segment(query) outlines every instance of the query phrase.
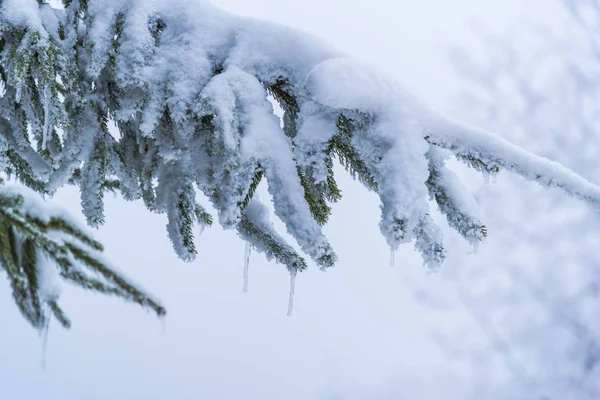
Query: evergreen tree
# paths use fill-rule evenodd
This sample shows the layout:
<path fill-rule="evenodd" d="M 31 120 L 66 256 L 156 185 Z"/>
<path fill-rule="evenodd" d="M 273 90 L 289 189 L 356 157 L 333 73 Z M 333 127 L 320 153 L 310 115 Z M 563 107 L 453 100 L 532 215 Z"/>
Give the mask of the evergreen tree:
<path fill-rule="evenodd" d="M 330 216 L 330 203 L 342 199 L 332 170 L 335 160 L 381 199 L 381 231 L 392 251 L 413 240 L 427 267 L 436 271 L 446 256 L 440 230 L 431 217 L 429 200 L 435 203 L 450 225 L 471 243 L 481 242 L 487 233 L 473 201 L 446 163 L 451 156 L 485 174 L 495 174 L 502 168 L 551 187 L 558 187 L 594 206 L 600 205 L 600 189 L 557 163 L 530 154 L 488 132 L 457 123 L 428 109 L 381 75 L 351 60 L 312 38 L 277 25 L 229 15 L 204 0 L 63 0 L 63 8 L 57 10 L 41 0 L 0 0 L 0 79 L 4 86 L 0 106 L 0 168 L 36 192 L 51 195 L 65 183 L 79 186 L 83 212 L 92 228 L 104 223 L 103 194 L 108 190 L 119 191 L 126 200 L 142 199 L 148 209 L 168 216 L 167 231 L 176 252 L 183 260 L 193 260 L 196 254 L 193 240 L 195 225 L 211 225 L 210 213 L 196 201 L 196 189 L 209 198 L 223 227 L 234 229 L 254 248 L 286 266 L 293 275 L 307 267 L 306 259 L 279 235 L 267 217 L 266 207 L 253 195 L 261 180 L 266 179 L 276 214 L 303 251 L 323 270 L 335 264 L 336 256 L 321 229 Z M 2 268 L 27 288 L 27 312 L 38 307 L 32 303 L 44 300 L 53 311 L 56 307 L 37 294 L 38 251 L 48 255 L 64 278 L 72 280 L 60 255 L 68 253 L 73 260 L 99 273 L 113 286 L 102 286 L 85 277 L 87 287 L 128 297 L 161 313 L 165 311 L 86 251 L 100 247 L 75 227 L 51 218 L 34 229 L 5 217 L 8 232 L 2 238 Z M 86 250 L 65 242 L 53 247 L 48 242 L 56 229 L 87 245 Z M 2 210 L 19 210 L 20 206 L 7 200 Z M 281 121 L 274 112 L 274 101 L 284 110 Z"/>

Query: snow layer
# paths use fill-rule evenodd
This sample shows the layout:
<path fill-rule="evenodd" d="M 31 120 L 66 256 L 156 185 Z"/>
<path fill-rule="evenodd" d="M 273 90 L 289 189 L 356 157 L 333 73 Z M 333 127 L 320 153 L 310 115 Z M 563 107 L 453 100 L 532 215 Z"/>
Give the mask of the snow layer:
<path fill-rule="evenodd" d="M 39 31 L 40 33 L 45 32 L 40 16 L 39 6 L 37 0 L 4 0 L 0 6 L 0 15 L 2 15 L 2 20 L 7 24 L 22 27 L 26 27 L 35 31 Z"/>
<path fill-rule="evenodd" d="M 392 250 L 412 239 L 429 267 L 436 270 L 444 255 L 441 234 L 430 217 L 429 195 L 436 201 L 451 225 L 469 240 L 480 241 L 483 235 L 474 206 L 451 171 L 431 158 L 440 147 L 485 171 L 505 168 L 547 186 L 555 186 L 595 206 L 600 205 L 600 189 L 560 165 L 530 154 L 488 132 L 457 123 L 429 109 L 380 72 L 348 58 L 311 36 L 276 24 L 230 15 L 204 0 L 102 0 L 74 1 L 64 10 L 52 10 L 33 1 L 4 0 L 0 20 L 3 29 L 26 26 L 49 40 L 42 44 L 10 38 L 4 58 L 13 49 L 37 54 L 51 63 L 51 69 L 34 65 L 31 73 L 42 80 L 38 92 L 21 82 L 22 67 L 10 69 L 0 122 L 8 126 L 5 135 L 50 194 L 70 180 L 79 169 L 83 208 L 89 223 L 96 226 L 104 221 L 102 195 L 108 180 L 117 179 L 122 192 L 127 199 L 143 198 L 149 209 L 168 214 L 168 233 L 179 256 L 190 261 L 195 255 L 191 228 L 195 219 L 204 224 L 202 208 L 194 202 L 194 185 L 212 201 L 223 227 L 235 229 L 256 248 L 298 266 L 296 255 L 262 218 L 255 220 L 258 205 L 251 201 L 255 185 L 265 176 L 277 215 L 305 253 L 323 268 L 333 265 L 337 257 L 322 232 L 314 207 L 322 207 L 323 187 L 328 184 L 332 139 L 341 134 L 340 121 L 347 121 L 342 157 L 352 159 L 347 168 L 377 191 L 381 201 L 381 231 Z M 53 149 L 53 165 L 48 165 L 22 138 L 28 123 L 46 151 Z M 266 96 L 272 93 L 284 111 L 283 128 Z M 111 134 L 105 121 L 114 117 L 119 134 Z M 64 82 L 66 98 L 62 99 L 56 94 L 58 81 Z M 63 143 L 50 137 L 55 129 L 62 130 Z M 64 25 L 64 39 L 56 36 L 58 20 Z M 11 112 L 11 103 L 24 108 L 24 113 Z M 258 226 L 266 228 L 268 236 L 254 229 Z"/>

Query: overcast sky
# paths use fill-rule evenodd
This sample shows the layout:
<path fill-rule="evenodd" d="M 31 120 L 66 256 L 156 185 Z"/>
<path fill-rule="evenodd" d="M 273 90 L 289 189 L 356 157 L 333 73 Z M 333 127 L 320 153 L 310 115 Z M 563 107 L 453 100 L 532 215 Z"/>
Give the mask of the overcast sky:
<path fill-rule="evenodd" d="M 346 198 L 334 207 L 334 215 L 325 230 L 341 258 L 336 268 L 326 273 L 311 270 L 298 276 L 294 316 L 286 317 L 289 276 L 284 268 L 253 254 L 250 263 L 250 293 L 242 295 L 243 243 L 233 234 L 216 227 L 206 230 L 198 240 L 199 258 L 189 265 L 177 260 L 166 237 L 165 218 L 148 213 L 140 203 L 127 203 L 107 195 L 107 223 L 96 235 L 106 245 L 108 258 L 162 300 L 169 310 L 164 324 L 135 306 L 66 287 L 60 301 L 74 322 L 69 332 L 53 326 L 49 334 L 46 371 L 41 370 L 41 340 L 21 317 L 12 302 L 7 284 L 0 285 L 0 398 L 42 400 L 119 399 L 402 399 L 458 399 L 469 378 L 460 365 L 446 359 L 430 335 L 445 324 L 460 323 L 461 312 L 434 312 L 419 305 L 408 282 L 437 279 L 424 274 L 420 259 L 409 246 L 401 249 L 394 269 L 389 267 L 389 252 L 378 230 L 379 209 L 377 200 L 349 178 L 339 178 Z M 451 93 L 457 90 L 443 47 L 449 43 L 477 43 L 467 23 L 476 18 L 489 30 L 503 30 L 520 19 L 546 19 L 553 11 L 546 6 L 544 15 L 535 14 L 546 1 L 490 0 L 379 0 L 359 1 L 337 0 L 220 0 L 214 2 L 233 12 L 273 20 L 308 31 L 395 77 L 418 96 L 440 109 L 450 108 Z M 70 189 L 61 191 L 55 200 L 80 216 L 77 191 Z"/>

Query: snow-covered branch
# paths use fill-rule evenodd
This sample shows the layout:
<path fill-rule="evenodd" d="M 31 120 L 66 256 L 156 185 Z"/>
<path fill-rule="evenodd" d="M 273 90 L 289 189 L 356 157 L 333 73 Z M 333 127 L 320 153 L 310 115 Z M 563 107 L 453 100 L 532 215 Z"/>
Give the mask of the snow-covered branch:
<path fill-rule="evenodd" d="M 342 198 L 332 170 L 335 159 L 381 198 L 381 231 L 392 250 L 413 239 L 428 268 L 437 269 L 445 256 L 440 230 L 430 217 L 430 200 L 436 201 L 449 223 L 471 242 L 484 239 L 486 231 L 476 212 L 463 207 L 471 203 L 435 148 L 444 146 L 469 165 L 488 173 L 504 168 L 549 186 L 555 186 L 597 207 L 600 189 L 557 164 L 535 156 L 488 133 L 437 116 L 379 72 L 347 58 L 309 35 L 271 23 L 229 15 L 205 1 L 64 0 L 65 10 L 55 10 L 34 0 L 3 0 L 0 10 L 0 73 L 7 89 L 0 101 L 0 121 L 8 150 L 2 153 L 2 164 L 15 171 L 24 183 L 48 194 L 69 181 L 81 187 L 83 208 L 89 223 L 94 226 L 103 223 L 103 191 L 117 187 L 128 200 L 142 198 L 150 210 L 168 215 L 168 233 L 178 255 L 187 260 L 194 258 L 193 225 L 209 225 L 209 214 L 194 200 L 195 187 L 209 197 L 223 227 L 237 229 L 242 237 L 292 270 L 304 268 L 306 262 L 272 229 L 253 194 L 261 180 L 266 178 L 276 214 L 303 250 L 322 268 L 331 267 L 337 258 L 321 229 L 332 211 L 328 204 Z M 271 100 L 277 101 L 285 113 L 279 121 Z M 27 140 L 28 125 L 36 145 Z M 114 121 L 116 132 L 108 128 Z"/>
<path fill-rule="evenodd" d="M 428 141 L 433 144 L 451 150 L 458 158 L 465 159 L 473 158 L 481 161 L 489 168 L 503 169 L 513 172 L 547 187 L 556 187 L 600 210 L 600 187 L 588 181 L 569 169 L 558 163 L 531 153 L 511 143 L 494 133 L 440 116 L 427 125 Z"/>
<path fill-rule="evenodd" d="M 163 306 L 102 259 L 103 246 L 70 219 L 69 215 L 44 203 L 37 193 L 20 185 L 10 185 L 0 182 L 0 270 L 6 273 L 11 286 L 14 300 L 20 311 L 30 324 L 40 330 L 45 329 L 51 315 L 64 326 L 69 327 L 70 321 L 59 305 L 60 282 L 64 281 L 88 290 L 116 296 L 150 309 L 161 317 L 166 312 Z"/>

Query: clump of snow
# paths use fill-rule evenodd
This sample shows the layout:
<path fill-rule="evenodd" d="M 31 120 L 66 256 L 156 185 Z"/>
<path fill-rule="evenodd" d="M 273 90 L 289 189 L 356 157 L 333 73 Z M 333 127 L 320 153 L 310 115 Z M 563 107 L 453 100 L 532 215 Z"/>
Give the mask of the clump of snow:
<path fill-rule="evenodd" d="M 384 112 L 388 113 L 395 107 L 405 108 L 407 95 L 396 83 L 371 68 L 354 59 L 346 57 L 334 57 L 315 65 L 306 78 L 305 86 L 313 98 L 322 105 L 336 109 L 361 110 L 376 113 Z"/>
<path fill-rule="evenodd" d="M 61 293 L 60 276 L 58 271 L 51 261 L 46 259 L 45 255 L 39 253 L 38 260 L 36 267 L 38 283 L 38 293 L 41 299 L 47 302 L 52 301 L 57 301 Z"/>
<path fill-rule="evenodd" d="M 395 250 L 399 244 L 412 239 L 412 231 L 416 227 L 421 216 L 428 211 L 427 200 L 427 193 L 424 183 L 429 176 L 426 154 L 430 147 L 423 137 L 423 129 L 417 114 L 415 115 L 407 102 L 412 100 L 399 87 L 372 70 L 351 59 L 345 58 L 335 58 L 319 64 L 311 72 L 305 81 L 309 92 L 318 103 L 335 109 L 350 110 L 357 110 L 373 116 L 374 121 L 364 129 L 359 131 L 353 139 L 353 143 L 372 171 L 380 189 L 379 193 L 382 203 L 382 216 L 381 229 L 390 246 Z M 397 222 L 402 221 L 403 229 L 399 231 Z"/>
<path fill-rule="evenodd" d="M 297 164 L 301 167 L 308 168 L 312 168 L 313 177 L 317 183 L 325 181 L 328 175 L 324 154 L 328 142 L 337 131 L 336 122 L 336 115 L 325 107 L 313 101 L 307 101 L 303 103 L 298 116 L 297 127 L 297 132 L 294 141 L 295 144 L 294 153 L 299 155 L 296 159 Z"/>
<path fill-rule="evenodd" d="M 22 27 L 26 27 L 41 34 L 45 34 L 46 32 L 43 27 L 42 21 L 40 15 L 40 8 L 38 2 L 35 0 L 4 0 L 0 6 L 0 10 L 1 20 L 6 24 Z"/>
<path fill-rule="evenodd" d="M 40 194 L 33 190 L 20 184 L 12 182 L 2 183 L 0 188 L 3 192 L 15 194 L 21 196 L 23 200 L 23 204 L 20 210 L 24 215 L 29 215 L 48 223 L 52 217 L 61 218 L 84 232 L 90 232 L 89 228 L 82 224 L 68 212 L 61 207 L 53 203 L 51 199 L 43 199 Z"/>
<path fill-rule="evenodd" d="M 62 15 L 61 11 L 55 9 L 48 4 L 41 4 L 39 8 L 39 17 L 45 30 L 54 37 L 58 36 L 59 27 L 61 22 L 60 19 Z"/>

